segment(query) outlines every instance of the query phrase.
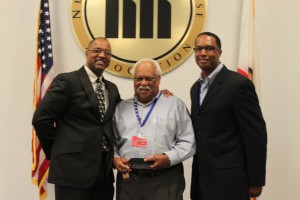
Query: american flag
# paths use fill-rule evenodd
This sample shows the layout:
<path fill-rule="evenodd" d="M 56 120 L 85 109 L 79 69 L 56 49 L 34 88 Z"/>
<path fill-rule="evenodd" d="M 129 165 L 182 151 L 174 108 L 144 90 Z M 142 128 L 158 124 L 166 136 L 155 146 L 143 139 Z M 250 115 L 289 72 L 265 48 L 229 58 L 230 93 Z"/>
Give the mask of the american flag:
<path fill-rule="evenodd" d="M 53 62 L 52 46 L 51 29 L 50 21 L 49 0 L 41 0 L 40 4 L 38 20 L 37 40 L 36 57 L 36 63 L 34 83 L 34 102 L 33 104 L 34 110 L 37 108 L 40 102 L 51 83 L 54 77 Z M 47 180 L 49 164 L 49 160 L 47 160 L 43 151 L 36 135 L 35 131 L 33 129 L 32 134 L 32 146 L 33 162 L 31 172 L 32 170 L 32 182 L 38 186 L 39 192 L 39 199 L 44 200 L 47 195 Z"/>

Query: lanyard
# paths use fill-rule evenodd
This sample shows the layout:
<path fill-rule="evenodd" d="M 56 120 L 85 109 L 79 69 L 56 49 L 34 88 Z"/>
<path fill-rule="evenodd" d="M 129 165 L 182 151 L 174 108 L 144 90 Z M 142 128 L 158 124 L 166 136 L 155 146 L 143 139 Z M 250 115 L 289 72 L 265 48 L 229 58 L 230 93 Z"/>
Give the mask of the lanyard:
<path fill-rule="evenodd" d="M 154 108 L 156 104 L 162 93 L 160 93 L 158 97 L 158 98 L 155 99 L 152 104 L 150 109 L 147 114 L 145 118 L 146 119 L 142 121 L 144 122 L 141 122 L 141 118 L 138 111 L 137 101 L 134 98 L 134 107 L 136 116 L 139 123 L 142 128 L 146 123 Z"/>

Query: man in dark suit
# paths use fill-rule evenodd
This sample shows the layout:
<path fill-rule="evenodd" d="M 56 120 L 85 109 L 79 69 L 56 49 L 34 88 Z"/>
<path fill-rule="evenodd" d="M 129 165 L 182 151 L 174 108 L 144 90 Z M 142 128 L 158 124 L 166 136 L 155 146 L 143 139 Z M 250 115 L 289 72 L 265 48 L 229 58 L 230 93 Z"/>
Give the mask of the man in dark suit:
<path fill-rule="evenodd" d="M 113 184 L 114 180 L 112 169 L 113 150 L 112 145 L 112 123 L 111 119 L 117 104 L 121 101 L 119 92 L 116 85 L 104 79 L 102 75 L 104 71 L 109 64 L 111 59 L 111 48 L 110 44 L 106 38 L 96 38 L 90 42 L 86 51 L 86 64 L 78 70 L 68 73 L 64 73 L 57 76 L 54 80 L 34 114 L 32 122 L 46 156 L 50 161 L 50 165 L 48 182 L 55 184 L 55 196 L 57 200 L 112 200 L 114 192 Z M 99 102 L 95 92 L 98 83 L 104 93 L 104 107 L 102 111 L 99 108 Z"/>
<path fill-rule="evenodd" d="M 195 59 L 197 64 L 201 70 L 200 79 L 193 84 L 190 92 L 192 104 L 191 113 L 196 139 L 197 150 L 193 162 L 191 190 L 191 200 L 249 200 L 250 196 L 255 197 L 259 196 L 265 183 L 267 133 L 265 124 L 253 83 L 248 79 L 237 73 L 229 70 L 221 63 L 219 59 L 222 53 L 220 40 L 218 36 L 209 32 L 203 32 L 196 37 L 195 44 Z"/>

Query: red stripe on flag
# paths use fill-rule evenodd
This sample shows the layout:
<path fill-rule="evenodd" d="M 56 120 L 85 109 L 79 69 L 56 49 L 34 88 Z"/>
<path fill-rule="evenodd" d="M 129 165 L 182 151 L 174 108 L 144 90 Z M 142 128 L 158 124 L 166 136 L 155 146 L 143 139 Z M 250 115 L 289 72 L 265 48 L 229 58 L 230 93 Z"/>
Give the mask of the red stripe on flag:
<path fill-rule="evenodd" d="M 238 73 L 239 73 L 244 76 L 248 78 L 248 72 L 246 72 L 243 70 L 239 68 L 238 69 Z"/>
<path fill-rule="evenodd" d="M 38 156 L 40 153 L 41 147 L 39 144 L 35 150 L 33 150 L 31 151 L 36 153 L 35 154 L 36 159 L 35 161 L 33 157 L 33 162 L 38 163 L 39 163 L 39 156 Z M 32 170 L 32 177 L 34 177 L 37 171 L 38 167 L 34 167 Z M 33 143 L 33 138 L 32 141 Z"/>

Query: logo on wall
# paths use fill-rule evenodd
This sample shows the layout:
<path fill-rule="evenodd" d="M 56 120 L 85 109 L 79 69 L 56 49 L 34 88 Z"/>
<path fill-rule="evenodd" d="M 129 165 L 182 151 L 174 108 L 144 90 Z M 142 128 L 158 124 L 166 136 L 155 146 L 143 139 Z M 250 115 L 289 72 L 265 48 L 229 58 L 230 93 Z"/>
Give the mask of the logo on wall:
<path fill-rule="evenodd" d="M 111 64 L 106 70 L 116 75 L 131 78 L 131 68 L 136 61 L 143 58 L 151 58 L 156 60 L 160 63 L 163 73 L 167 73 L 177 67 L 185 61 L 193 51 L 194 41 L 195 37 L 202 31 L 206 18 L 206 0 L 71 0 L 71 13 L 73 28 L 78 41 L 82 49 L 85 50 L 92 39 L 99 37 L 104 37 L 108 38 L 111 44 L 113 54 Z"/>

